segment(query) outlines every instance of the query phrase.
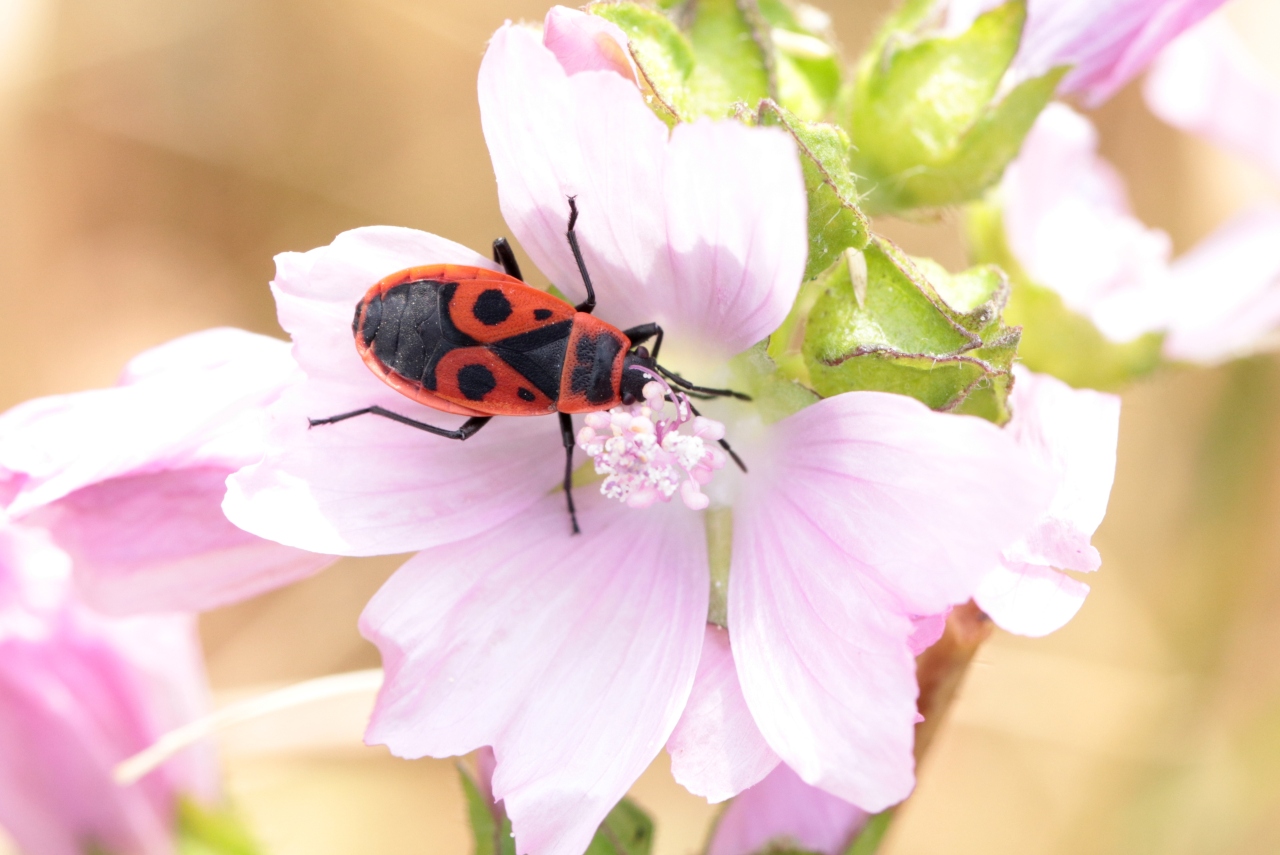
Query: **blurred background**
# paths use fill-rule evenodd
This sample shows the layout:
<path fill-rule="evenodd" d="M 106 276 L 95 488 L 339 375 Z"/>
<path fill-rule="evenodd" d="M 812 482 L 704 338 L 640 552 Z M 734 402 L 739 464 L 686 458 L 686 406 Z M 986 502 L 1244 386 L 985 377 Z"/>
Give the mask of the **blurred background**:
<path fill-rule="evenodd" d="M 474 83 L 486 38 L 505 18 L 540 20 L 547 0 L 0 0 L 0 404 L 109 384 L 130 355 L 183 333 L 223 324 L 279 335 L 268 289 L 274 253 L 327 244 L 339 230 L 391 223 L 433 231 L 481 249 L 504 231 L 478 116 Z M 1165 372 L 1125 394 L 1118 474 L 1108 517 L 1096 539 L 1105 561 L 1081 615 L 1062 632 L 1038 641 L 997 633 L 984 648 L 883 852 L 887 854 L 1275 853 L 1280 844 L 1280 361 L 1264 357 L 1211 371 Z M 450 761 L 401 761 L 359 744 L 361 704 L 353 702 L 268 721 L 228 734 L 222 743 L 229 792 L 268 851 L 274 855 L 465 853 L 469 848 L 460 790 Z M 344 561 L 316 579 L 204 617 L 202 627 L 214 688 L 223 701 L 309 677 L 378 665 L 376 653 L 355 631 L 356 615 L 399 559 Z M 1105 152 L 1129 179 L 1137 213 L 1186 249 L 1244 203 L 1280 192 L 1266 178 L 1155 121 L 1132 85 L 1097 114 Z M 687 855 L 698 848 L 716 811 L 671 782 L 663 754 L 633 792 L 658 819 L 657 855 Z M 956 269 L 965 263 L 956 222 L 877 222 L 879 231 Z M 1279 76 L 1280 2 L 1231 0 L 1226 14 Z M 849 58 L 865 43 L 889 0 L 825 2 Z"/>

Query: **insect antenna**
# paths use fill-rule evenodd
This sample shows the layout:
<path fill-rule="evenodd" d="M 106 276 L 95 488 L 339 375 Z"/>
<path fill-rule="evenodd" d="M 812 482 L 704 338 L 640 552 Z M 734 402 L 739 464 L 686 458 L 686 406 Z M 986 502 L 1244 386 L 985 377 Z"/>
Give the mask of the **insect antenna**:
<path fill-rule="evenodd" d="M 697 386 L 679 375 L 666 369 L 660 365 L 655 364 L 654 367 L 662 376 L 688 393 L 698 393 L 697 397 L 703 398 L 730 397 L 745 401 L 753 400 L 749 395 L 728 389 L 721 389 Z"/>

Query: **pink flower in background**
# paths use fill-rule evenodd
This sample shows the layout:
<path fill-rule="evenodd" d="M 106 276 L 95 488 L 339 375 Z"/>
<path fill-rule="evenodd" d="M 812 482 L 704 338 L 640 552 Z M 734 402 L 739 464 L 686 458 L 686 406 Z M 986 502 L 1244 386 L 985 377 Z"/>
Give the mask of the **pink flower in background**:
<path fill-rule="evenodd" d="M 1113 167 L 1097 155 L 1098 134 L 1089 121 L 1063 104 L 1048 105 L 1026 138 L 1018 158 L 1007 169 L 1000 189 L 1005 230 L 1011 250 L 1032 280 L 1057 292 L 1069 308 L 1088 317 L 1111 341 L 1124 342 L 1167 326 L 1168 266 L 1172 243 L 1164 232 L 1146 227 L 1131 213 L 1123 180 Z"/>
<path fill-rule="evenodd" d="M 1059 86 L 1059 95 L 1078 94 L 1087 106 L 1096 107 L 1141 73 L 1165 45 L 1220 6 L 1226 0 L 1028 0 L 1027 17 L 1022 41 L 1011 69 L 1017 80 L 1039 76 L 1058 66 L 1072 67 Z M 949 0 L 947 29 L 958 30 L 966 29 L 979 14 L 1002 4 L 1003 0 Z"/>
<path fill-rule="evenodd" d="M 986 576 L 974 597 L 976 602 L 1003 630 L 1036 637 L 1060 629 L 1078 612 L 1090 588 L 1058 570 L 1093 572 L 1101 566 L 1101 556 L 1089 541 L 1104 517 L 1115 473 L 1120 409 L 1120 397 L 1090 390 L 1077 390 L 1048 375 L 1039 375 L 1015 365 L 1016 382 L 1009 402 L 1014 415 L 1006 428 L 1022 446 L 1060 477 L 1051 505 L 1028 537 L 1006 548 L 997 569 Z"/>
<path fill-rule="evenodd" d="M 181 338 L 139 355 L 129 363 L 116 387 L 28 401 L 0 416 L 0 497 L 7 518 L 44 526 L 74 560 L 77 587 L 92 606 L 113 613 L 207 609 L 253 595 L 312 574 L 334 560 L 253 537 L 227 522 L 220 509 L 227 475 L 261 456 L 267 428 L 266 408 L 297 372 L 285 342 L 232 329 L 214 329 Z"/>
<path fill-rule="evenodd" d="M 1163 352 L 1168 359 L 1212 363 L 1249 353 L 1267 344 L 1280 323 L 1280 208 L 1263 208 L 1239 216 L 1171 263 L 1171 242 L 1163 232 L 1148 228 L 1130 213 L 1123 182 L 1113 168 L 1097 155 L 1097 133 L 1087 119 L 1061 104 L 1050 104 L 1030 132 L 1017 159 L 1008 168 L 1000 188 L 1005 229 L 1012 252 L 1033 281 L 1058 293 L 1068 307 L 1089 318 L 1108 339 L 1122 344 L 1150 331 L 1165 333 Z"/>
<path fill-rule="evenodd" d="M 1239 213 L 1177 261 L 1173 267 L 1174 315 L 1181 320 L 1166 339 L 1165 350 L 1170 358 L 1209 363 L 1275 344 L 1280 326 L 1280 202 L 1270 201 Z M 1143 89 L 1148 106 L 1164 121 L 1243 156 L 1269 174 L 1273 181 L 1280 181 L 1280 83 L 1266 75 L 1224 19 L 1211 19 L 1180 38 L 1157 59 Z"/>
<path fill-rule="evenodd" d="M 721 814 L 714 829 L 706 855 L 755 855 L 784 847 L 822 855 L 841 855 L 865 824 L 870 815 L 850 804 L 804 782 L 784 763 L 775 768 L 765 779 L 741 793 Z"/>
<path fill-rule="evenodd" d="M 1266 73 L 1224 17 L 1216 16 L 1184 34 L 1159 55 L 1144 83 L 1143 92 L 1148 107 L 1165 122 L 1248 158 L 1280 182 L 1280 84 Z"/>
<path fill-rule="evenodd" d="M 69 598 L 68 557 L 50 544 L 42 531 L 0 527 L 0 824 L 22 851 L 31 855 L 84 855 L 89 851 L 151 855 L 173 854 L 177 801 L 181 797 L 209 800 L 217 796 L 218 784 L 212 754 L 190 748 L 134 786 L 119 787 L 111 776 L 116 764 L 146 747 L 163 733 L 204 713 L 208 706 L 207 690 L 193 618 L 179 616 L 102 619 Z"/>
<path fill-rule="evenodd" d="M 1004 432 L 979 419 L 933 413 L 911 398 L 858 392 L 823 400 L 772 424 L 750 403 L 706 402 L 751 467 L 748 476 L 724 467 L 703 486 L 713 513 L 732 513 L 733 543 L 727 613 L 734 649 L 704 647 L 710 580 L 705 517 L 676 501 L 635 510 L 586 486 L 577 491 L 582 535 L 571 537 L 562 494 L 558 430 L 552 419 L 500 419 L 463 444 L 431 437 L 383 419 L 363 418 L 308 431 L 307 420 L 377 404 L 432 425 L 453 426 L 459 419 L 415 404 L 381 383 L 361 362 L 350 336 L 351 311 L 374 281 L 408 266 L 446 262 L 492 268 L 488 259 L 443 238 L 406 229 L 368 228 L 342 234 L 328 248 L 280 256 L 273 288 L 305 380 L 282 395 L 266 457 L 230 479 L 226 514 L 250 532 L 304 549 L 360 556 L 420 550 L 377 594 L 361 619 L 362 632 L 380 647 L 387 676 L 366 738 L 406 757 L 459 755 L 489 745 L 495 754 L 494 797 L 505 802 L 522 854 L 579 855 L 601 820 L 688 716 L 717 707 L 700 685 L 731 678 L 739 693 L 732 717 L 752 749 L 685 759 L 680 779 L 694 791 L 725 798 L 763 779 L 782 759 L 809 784 L 873 811 L 903 799 L 913 786 L 914 615 L 935 615 L 970 598 L 1005 546 L 1024 536 L 1049 502 L 1051 477 Z M 623 327 L 657 319 L 668 331 L 662 359 L 697 382 L 730 382 L 726 359 L 763 339 L 781 323 L 796 296 L 806 253 L 804 186 L 792 141 L 776 130 L 702 121 L 667 130 L 607 45 L 598 23 L 559 7 L 548 15 L 544 44 L 533 30 L 507 25 L 492 40 L 479 76 L 482 118 L 507 223 L 538 266 L 567 294 L 583 293 L 565 237 L 568 194 L 577 197 L 579 235 L 604 319 Z"/>

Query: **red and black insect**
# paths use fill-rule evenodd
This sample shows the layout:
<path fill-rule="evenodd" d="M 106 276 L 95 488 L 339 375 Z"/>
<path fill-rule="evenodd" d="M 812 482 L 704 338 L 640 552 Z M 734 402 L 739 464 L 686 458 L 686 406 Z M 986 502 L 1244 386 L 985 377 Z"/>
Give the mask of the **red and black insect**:
<path fill-rule="evenodd" d="M 493 241 L 493 257 L 506 273 L 462 265 L 426 265 L 399 271 L 373 285 L 356 307 L 353 326 L 356 348 L 367 366 L 383 381 L 412 400 L 441 411 L 470 417 L 454 430 L 432 426 L 377 406 L 310 421 L 311 426 L 329 424 L 366 414 L 378 415 L 448 439 L 467 440 L 495 416 L 532 416 L 558 413 L 566 456 L 564 486 L 574 534 L 579 532 L 571 490 L 575 437 L 571 416 L 637 402 L 653 374 L 659 374 L 693 397 L 749 397 L 733 390 L 699 387 L 656 363 L 664 332 L 656 322 L 620 330 L 593 316 L 596 298 L 574 231 L 578 211 L 571 196 L 567 238 L 587 290 L 587 299 L 576 307 L 523 282 L 513 251 L 504 237 Z M 746 467 L 725 441 L 719 442 L 744 472 Z M 652 355 L 642 344 L 653 339 Z"/>

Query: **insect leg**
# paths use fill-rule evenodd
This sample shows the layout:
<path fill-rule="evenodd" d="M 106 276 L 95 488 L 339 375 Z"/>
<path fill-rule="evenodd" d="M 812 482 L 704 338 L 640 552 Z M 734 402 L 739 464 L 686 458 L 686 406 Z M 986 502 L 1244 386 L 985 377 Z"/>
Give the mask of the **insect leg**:
<path fill-rule="evenodd" d="M 470 418 L 457 429 L 450 430 L 427 424 L 390 411 L 377 405 L 321 419 L 308 419 L 310 427 L 335 423 L 366 414 L 377 415 L 448 439 L 465 440 L 476 433 L 491 420 L 492 416 L 479 416 Z"/>
<path fill-rule="evenodd" d="M 683 390 L 708 395 L 714 397 L 732 397 L 740 400 L 749 401 L 753 400 L 750 396 L 733 390 L 711 388 L 694 385 L 679 375 L 659 365 L 655 365 L 656 370 L 665 378 Z"/>
<path fill-rule="evenodd" d="M 492 249 L 494 261 L 500 264 L 506 274 L 523 281 L 520 269 L 512 248 L 505 237 L 501 237 L 494 240 Z"/>
<path fill-rule="evenodd" d="M 569 196 L 570 215 L 566 235 L 587 291 L 587 299 L 575 307 L 577 312 L 592 313 L 597 302 L 594 291 L 576 236 L 575 226 L 578 215 L 575 196 Z"/>
<path fill-rule="evenodd" d="M 734 451 L 726 440 L 722 438 L 718 441 L 720 446 L 726 451 L 743 473 L 748 471 L 746 465 L 735 451 Z M 699 416 L 702 414 L 690 403 L 689 405 L 690 409 L 695 416 Z"/>
<path fill-rule="evenodd" d="M 623 332 L 631 342 L 633 347 L 653 338 L 655 339 L 651 354 L 652 358 L 657 359 L 663 340 L 664 332 L 661 326 L 656 323 L 648 323 L 627 329 Z"/>
<path fill-rule="evenodd" d="M 580 530 L 576 516 L 576 511 L 572 495 L 572 483 L 573 453 L 576 442 L 571 415 L 560 412 L 559 416 L 563 442 L 566 454 L 565 472 L 563 485 L 567 500 L 568 508 L 571 519 L 573 534 L 580 534 Z"/>

